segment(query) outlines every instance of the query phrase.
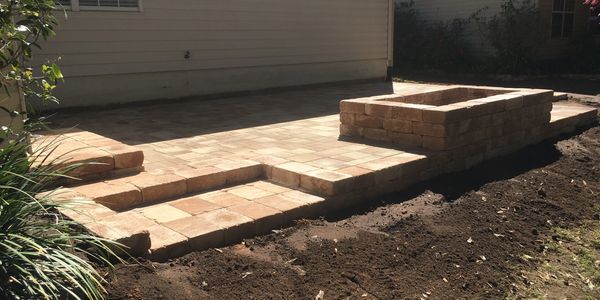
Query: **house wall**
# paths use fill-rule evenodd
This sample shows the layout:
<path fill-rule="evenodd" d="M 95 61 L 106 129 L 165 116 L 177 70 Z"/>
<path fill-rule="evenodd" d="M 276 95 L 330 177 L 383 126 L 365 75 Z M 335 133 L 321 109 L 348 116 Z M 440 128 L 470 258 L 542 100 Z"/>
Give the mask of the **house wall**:
<path fill-rule="evenodd" d="M 67 81 L 56 90 L 63 106 L 102 105 L 156 99 L 164 99 L 288 86 L 371 78 L 384 79 L 391 60 L 389 19 L 392 0 L 143 0 L 143 12 L 89 11 L 67 11 L 68 18 L 60 17 L 60 26 L 57 35 L 43 45 L 43 50 L 35 55 L 38 62 L 61 57 L 59 62 Z M 189 50 L 189 58 L 184 57 Z"/>
<path fill-rule="evenodd" d="M 505 0 L 415 0 L 414 8 L 417 9 L 424 20 L 431 21 L 445 21 L 457 18 L 467 18 L 483 8 L 487 8 L 481 12 L 481 16 L 490 17 L 500 12 L 502 4 Z M 554 58 L 559 56 L 565 49 L 570 39 L 554 38 L 550 39 L 551 33 L 553 0 L 537 0 L 542 19 L 547 29 L 547 34 L 549 41 L 544 45 L 540 45 L 540 55 L 544 58 Z M 472 24 L 466 31 L 466 37 L 473 47 L 477 55 L 483 56 L 493 53 L 493 49 L 486 42 L 476 24 Z M 589 15 L 589 11 L 588 7 L 583 5 L 581 1 L 575 0 L 574 35 L 581 34 L 587 30 Z M 396 0 L 396 2 L 405 2 L 410 0 Z"/>

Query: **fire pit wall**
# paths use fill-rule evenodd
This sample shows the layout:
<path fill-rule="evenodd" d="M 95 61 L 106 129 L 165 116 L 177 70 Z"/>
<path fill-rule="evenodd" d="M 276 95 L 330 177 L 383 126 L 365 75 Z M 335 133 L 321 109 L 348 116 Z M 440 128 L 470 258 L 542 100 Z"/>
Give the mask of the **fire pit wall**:
<path fill-rule="evenodd" d="M 396 143 L 401 145 L 418 147 L 438 151 L 448 151 L 460 153 L 464 156 L 472 155 L 493 157 L 535 142 L 541 141 L 549 124 L 552 107 L 553 91 L 546 90 L 488 88 L 450 87 L 445 89 L 411 95 L 387 95 L 341 101 L 340 108 L 341 127 L 340 136 L 359 137 L 375 141 Z"/>

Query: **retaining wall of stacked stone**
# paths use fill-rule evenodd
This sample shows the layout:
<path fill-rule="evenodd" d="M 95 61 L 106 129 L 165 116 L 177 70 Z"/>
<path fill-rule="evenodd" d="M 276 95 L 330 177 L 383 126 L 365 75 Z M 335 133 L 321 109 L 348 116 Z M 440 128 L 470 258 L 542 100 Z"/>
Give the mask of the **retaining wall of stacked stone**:
<path fill-rule="evenodd" d="M 388 95 L 357 99 L 345 100 L 340 103 L 341 136 L 357 137 L 380 142 L 389 142 L 411 147 L 416 147 L 434 151 L 427 156 L 436 156 L 437 163 L 433 164 L 432 169 L 426 171 L 421 177 L 431 177 L 444 173 L 466 169 L 485 160 L 512 152 L 531 144 L 537 143 L 546 138 L 552 109 L 553 92 L 546 90 L 490 90 L 487 94 L 485 88 L 480 94 L 469 89 L 461 91 L 467 99 L 482 94 L 484 98 L 453 103 L 438 92 L 428 93 L 429 100 L 421 94 L 419 104 L 404 102 L 408 101 L 415 102 L 415 96 L 404 96 Z M 455 91 L 454 97 L 459 98 Z M 443 104 L 438 106 L 430 104 Z"/>

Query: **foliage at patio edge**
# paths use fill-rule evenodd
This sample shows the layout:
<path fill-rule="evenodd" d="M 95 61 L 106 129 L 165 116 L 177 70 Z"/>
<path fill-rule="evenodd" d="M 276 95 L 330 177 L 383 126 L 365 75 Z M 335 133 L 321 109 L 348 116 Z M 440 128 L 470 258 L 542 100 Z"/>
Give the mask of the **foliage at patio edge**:
<path fill-rule="evenodd" d="M 65 165 L 60 161 L 46 161 L 46 157 L 60 145 L 60 141 L 53 141 L 31 153 L 29 142 L 30 131 L 35 123 L 23 117 L 26 111 L 17 111 L 0 105 L 0 113 L 9 115 L 11 120 L 25 123 L 24 130 L 13 130 L 11 124 L 1 124 L 0 137 L 0 299 L 104 299 L 106 292 L 103 287 L 105 280 L 93 264 L 100 263 L 112 268 L 110 259 L 115 255 L 110 249 L 118 245 L 91 235 L 81 230 L 72 222 L 61 217 L 58 209 L 75 209 L 74 202 L 56 202 L 52 191 L 40 194 L 48 189 L 50 184 L 76 166 L 57 169 L 56 165 Z M 53 92 L 58 82 L 64 77 L 56 63 L 48 62 L 31 67 L 33 48 L 39 48 L 39 42 L 53 36 L 57 21 L 53 15 L 56 5 L 55 0 L 0 0 L 0 87 L 10 98 L 16 84 L 27 99 L 58 102 Z M 33 165 L 34 161 L 42 164 Z"/>
<path fill-rule="evenodd" d="M 59 140 L 51 141 L 30 155 L 25 133 L 0 148 L 0 299 L 103 299 L 105 295 L 104 280 L 90 261 L 95 261 L 111 267 L 110 259 L 114 254 L 108 247 L 112 243 L 80 231 L 74 222 L 64 219 L 58 209 L 75 209 L 75 202 L 57 202 L 53 200 L 54 192 L 41 193 L 56 179 L 77 166 L 72 166 L 57 170 L 55 166 L 63 163 L 59 161 L 44 161 L 48 154 L 55 150 L 60 144 Z M 33 166 L 33 161 L 43 161 L 43 167 Z"/>
<path fill-rule="evenodd" d="M 5 0 L 0 3 L 0 88 L 4 88 L 8 92 L 7 85 L 15 82 L 21 85 L 26 97 L 34 97 L 46 101 L 58 102 L 56 98 L 52 93 L 58 81 L 64 78 L 57 64 L 51 62 L 43 63 L 35 69 L 28 65 L 35 48 L 40 48 L 39 42 L 53 36 L 57 21 L 53 14 L 57 5 L 55 0 Z M 23 113 L 24 112 L 7 112 L 13 114 Z"/>

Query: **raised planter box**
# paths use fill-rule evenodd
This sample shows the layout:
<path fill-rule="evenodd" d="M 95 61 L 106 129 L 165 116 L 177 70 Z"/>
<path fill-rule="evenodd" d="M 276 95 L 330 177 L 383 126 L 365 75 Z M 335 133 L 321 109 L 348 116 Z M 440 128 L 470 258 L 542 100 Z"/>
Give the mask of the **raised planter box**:
<path fill-rule="evenodd" d="M 419 147 L 431 150 L 444 151 L 460 149 L 465 147 L 480 146 L 489 151 L 497 147 L 508 147 L 511 143 L 522 144 L 528 139 L 541 137 L 548 126 L 552 109 L 553 91 L 546 90 L 488 88 L 460 87 L 450 87 L 429 92 L 406 95 L 386 95 L 340 101 L 341 118 L 340 136 L 360 137 L 371 140 L 396 143 L 401 145 Z"/>

